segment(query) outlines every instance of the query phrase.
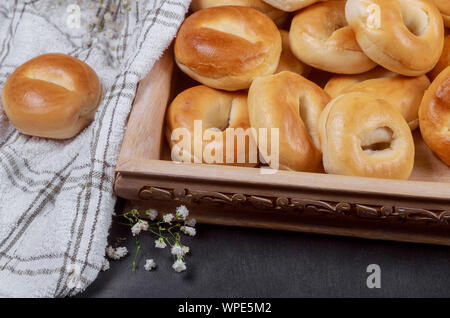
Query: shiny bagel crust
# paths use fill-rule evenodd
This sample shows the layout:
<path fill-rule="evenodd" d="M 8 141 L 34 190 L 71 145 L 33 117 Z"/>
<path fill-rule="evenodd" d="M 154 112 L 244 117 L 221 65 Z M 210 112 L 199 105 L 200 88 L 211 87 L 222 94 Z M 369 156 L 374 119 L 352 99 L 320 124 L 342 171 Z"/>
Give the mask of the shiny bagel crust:
<path fill-rule="evenodd" d="M 327 173 L 353 176 L 398 179 L 408 179 L 412 171 L 414 163 L 414 143 L 411 131 L 400 113 L 384 100 L 364 93 L 347 93 L 339 96 L 331 101 L 322 113 L 320 119 L 319 126 L 324 168 Z M 383 150 L 362 149 L 374 144 L 390 142 L 390 147 Z"/>
<path fill-rule="evenodd" d="M 328 95 L 316 84 L 295 73 L 285 71 L 275 75 L 271 75 L 257 78 L 252 84 L 249 90 L 248 103 L 249 115 L 251 126 L 257 130 L 261 128 L 279 128 L 279 164 L 281 169 L 312 172 L 321 170 L 321 158 L 319 134 L 317 125 L 321 112 L 330 99 Z"/>
<path fill-rule="evenodd" d="M 346 5 L 346 18 L 355 33 L 356 38 L 360 46 L 368 57 L 383 67 L 400 74 L 408 76 L 418 76 L 429 72 L 438 61 L 442 51 L 444 39 L 444 28 L 441 15 L 434 4 L 428 0 L 347 0 Z"/>
<path fill-rule="evenodd" d="M 356 74 L 368 71 L 376 66 L 376 63 L 369 59 L 359 46 L 355 38 L 353 31 L 347 24 L 345 17 L 345 1 L 327 1 L 315 4 L 304 9 L 297 13 L 292 21 L 289 35 L 292 50 L 295 56 L 303 62 L 316 68 L 333 73 L 346 74 Z"/>
<path fill-rule="evenodd" d="M 8 118 L 18 131 L 24 134 L 33 136 L 57 139 L 66 139 L 74 137 L 92 121 L 100 101 L 102 91 L 100 82 L 95 72 L 85 63 L 69 55 L 57 53 L 50 53 L 33 58 L 20 66 L 11 74 L 4 86 L 2 93 L 3 108 Z"/>
<path fill-rule="evenodd" d="M 214 88 L 232 91 L 249 88 L 252 81 L 257 77 L 274 73 L 278 65 L 282 47 L 280 33 L 272 20 L 258 10 L 252 8 L 239 6 L 224 6 L 220 7 L 213 7 L 198 11 L 187 18 L 182 25 L 178 33 L 175 43 L 175 60 L 180 69 L 188 75 L 203 84 Z"/>
<path fill-rule="evenodd" d="M 424 96 L 419 111 L 419 120 L 422 137 L 431 150 L 444 162 L 450 167 L 450 66 L 443 70 L 432 83 Z"/>
<path fill-rule="evenodd" d="M 238 137 L 235 137 L 234 148 L 234 158 L 232 162 L 227 163 L 226 132 L 226 128 L 242 129 L 246 131 L 250 126 L 248 114 L 247 99 L 247 94 L 243 92 L 226 92 L 200 85 L 188 89 L 180 93 L 172 102 L 167 110 L 166 119 L 166 136 L 172 150 L 178 141 L 172 139 L 172 134 L 176 128 L 183 128 L 190 132 L 191 138 L 191 151 L 189 152 L 185 149 L 178 151 L 172 151 L 173 158 L 173 160 L 186 162 L 222 164 L 249 166 L 257 166 L 257 151 L 254 147 L 255 159 L 253 163 L 249 158 L 250 144 L 253 140 L 250 130 L 245 138 L 246 143 L 244 147 L 238 147 Z M 222 149 L 222 155 L 221 162 L 209 162 L 202 156 L 201 160 L 199 153 L 195 152 L 194 145 L 197 142 L 201 146 L 202 155 L 207 146 L 210 149 Z M 195 120 L 202 120 L 202 139 L 194 140 Z M 215 138 L 205 138 L 205 131 L 210 129 L 222 135 L 222 140 L 215 140 Z M 237 162 L 240 156 L 244 158 L 245 162 Z"/>
<path fill-rule="evenodd" d="M 227 5 L 242 6 L 250 7 L 260 11 L 265 14 L 269 17 L 279 26 L 283 24 L 288 18 L 289 14 L 285 12 L 267 4 L 261 0 L 193 0 L 191 3 L 191 8 L 194 12 L 205 9 L 211 7 L 223 6 Z"/>
<path fill-rule="evenodd" d="M 401 113 L 412 130 L 416 129 L 419 125 L 418 114 L 419 107 L 423 96 L 430 83 L 429 78 L 425 75 L 414 77 L 408 77 L 397 74 L 381 68 L 376 68 L 377 72 L 371 71 L 371 75 L 375 75 L 378 71 L 378 75 L 372 78 L 368 78 L 358 81 L 365 75 L 353 75 L 358 78 L 355 82 L 349 85 L 348 78 L 353 76 L 337 76 L 329 80 L 324 90 L 333 98 L 339 95 L 354 92 L 366 93 L 386 100 Z M 341 84 L 341 90 L 337 89 Z"/>

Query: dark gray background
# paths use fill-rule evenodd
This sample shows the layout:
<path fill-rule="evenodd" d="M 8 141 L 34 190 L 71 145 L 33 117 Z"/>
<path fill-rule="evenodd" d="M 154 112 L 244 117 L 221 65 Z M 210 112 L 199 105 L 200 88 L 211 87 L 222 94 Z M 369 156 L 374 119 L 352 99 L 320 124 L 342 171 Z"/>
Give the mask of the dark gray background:
<path fill-rule="evenodd" d="M 131 264 L 136 248 L 136 244 L 128 227 L 114 223 L 110 235 L 110 241 L 114 242 L 119 237 L 128 237 L 123 244 L 128 247 L 130 254 L 124 259 L 117 261 L 110 261 L 111 269 L 100 273 L 98 278 L 80 297 L 346 297 L 450 297 L 450 248 L 430 245 L 410 244 L 276 231 L 203 225 L 197 225 L 197 236 L 193 238 L 183 236 L 184 244 L 190 246 L 192 253 L 187 258 L 188 271 L 179 274 L 174 272 L 171 267 L 173 260 L 168 249 L 162 250 L 154 248 L 154 237 L 147 234 L 141 236 L 141 242 L 146 255 L 140 258 L 138 271 L 132 273 Z M 367 289 L 366 284 L 367 275 L 366 270 L 368 265 L 374 263 L 381 266 L 381 289 Z M 156 270 L 147 273 L 143 268 L 146 257 L 154 259 L 158 266 Z"/>

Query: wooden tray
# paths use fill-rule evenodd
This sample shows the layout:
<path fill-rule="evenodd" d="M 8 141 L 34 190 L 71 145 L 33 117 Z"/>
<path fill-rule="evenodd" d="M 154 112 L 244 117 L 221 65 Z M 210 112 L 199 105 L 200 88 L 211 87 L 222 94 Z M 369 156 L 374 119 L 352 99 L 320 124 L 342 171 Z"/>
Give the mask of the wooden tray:
<path fill-rule="evenodd" d="M 169 100 L 178 91 L 194 84 L 176 72 L 173 77 L 173 51 L 169 49 L 140 83 L 119 156 L 116 171 L 115 194 L 128 200 L 126 208 L 136 207 L 143 210 L 152 207 L 164 212 L 171 211 L 182 203 L 188 206 L 193 216 L 201 223 L 242 226 L 341 235 L 368 238 L 450 245 L 450 169 L 434 156 L 423 142 L 419 132 L 415 132 L 416 152 L 415 168 L 410 181 L 402 181 L 340 176 L 323 174 L 281 171 L 274 175 L 261 175 L 259 169 L 197 164 L 180 164 L 168 160 L 168 148 L 163 139 L 163 126 L 165 110 Z"/>

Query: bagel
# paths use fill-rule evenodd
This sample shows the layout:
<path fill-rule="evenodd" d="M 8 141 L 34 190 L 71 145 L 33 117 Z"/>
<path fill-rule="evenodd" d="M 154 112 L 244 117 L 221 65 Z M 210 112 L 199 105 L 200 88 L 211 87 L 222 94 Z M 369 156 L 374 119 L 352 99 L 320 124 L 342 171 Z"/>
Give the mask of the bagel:
<path fill-rule="evenodd" d="M 281 35 L 273 21 L 264 14 L 253 8 L 238 6 L 224 6 L 220 7 L 213 7 L 198 11 L 187 18 L 181 26 L 175 41 L 175 60 L 180 69 L 188 75 L 201 83 L 214 88 L 232 91 L 248 88 L 255 77 L 274 73 L 277 68 L 282 48 Z"/>
<path fill-rule="evenodd" d="M 449 28 L 450 26 L 450 1 L 446 0 L 433 0 L 439 11 L 441 12 L 443 19 L 445 27 Z"/>
<path fill-rule="evenodd" d="M 249 166 L 257 166 L 257 151 L 255 146 L 254 151 L 254 158 L 249 157 L 250 146 L 253 141 L 250 132 L 245 138 L 245 147 L 238 147 L 238 136 L 235 136 L 232 163 L 227 160 L 227 137 L 226 128 L 232 128 L 236 129 L 241 128 L 245 131 L 250 128 L 247 105 L 247 94 L 242 92 L 225 92 L 213 89 L 206 86 L 200 85 L 188 89 L 177 95 L 168 108 L 166 116 L 166 136 L 172 151 L 172 160 L 185 162 L 223 164 Z M 178 144 L 180 138 L 176 134 L 176 128 L 181 128 L 189 132 L 191 137 L 190 148 L 182 148 Z M 194 139 L 195 135 L 195 120 L 202 120 L 201 137 Z M 204 157 L 205 148 L 212 154 L 212 149 L 222 149 L 222 155 L 214 153 L 211 160 Z M 218 139 L 204 135 L 208 133 L 220 133 L 222 138 Z M 195 147 L 201 150 L 196 152 Z M 243 158 L 240 163 L 239 158 Z"/>
<path fill-rule="evenodd" d="M 287 12 L 291 12 L 299 10 L 315 3 L 321 1 L 327 1 L 325 0 L 263 0 L 263 1 L 272 6 L 279 9 Z"/>
<path fill-rule="evenodd" d="M 450 34 L 445 37 L 444 43 L 444 47 L 440 58 L 438 62 L 431 72 L 428 73 L 429 79 L 434 80 L 439 74 L 441 72 L 450 65 Z"/>
<path fill-rule="evenodd" d="M 400 74 L 410 76 L 418 76 L 426 73 L 434 67 L 440 56 L 443 48 L 444 30 L 442 18 L 435 5 L 428 0 L 347 0 L 345 9 L 347 21 L 354 31 L 358 43 L 368 57 L 383 67 Z"/>
<path fill-rule="evenodd" d="M 281 10 L 275 8 L 265 3 L 261 0 L 193 0 L 191 3 L 191 10 L 195 12 L 206 8 L 213 7 L 228 5 L 243 6 L 250 7 L 260 11 L 265 14 L 269 17 L 279 26 L 286 22 L 289 16 L 289 14 Z"/>
<path fill-rule="evenodd" d="M 423 96 L 430 83 L 429 79 L 424 75 L 417 77 L 408 77 L 396 74 L 386 70 L 383 71 L 379 70 L 379 77 L 369 78 L 344 87 L 340 90 L 338 94 L 344 94 L 352 92 L 357 92 L 366 93 L 384 99 L 400 112 L 412 130 L 416 129 L 419 125 L 418 114 L 419 107 Z M 339 82 L 346 83 L 346 77 L 352 76 L 338 76 L 331 79 L 327 84 L 325 90 L 333 99 L 338 90 Z M 331 93 L 327 86 L 331 86 L 333 89 Z M 340 79 L 344 77 L 342 81 Z"/>
<path fill-rule="evenodd" d="M 364 93 L 349 93 L 338 96 L 330 102 L 320 116 L 319 127 L 324 168 L 327 173 L 353 176 L 398 179 L 408 179 L 411 174 L 414 163 L 414 143 L 411 131 L 400 113 L 384 100 Z"/>
<path fill-rule="evenodd" d="M 316 172 L 321 168 L 321 157 L 319 135 L 317 126 L 320 114 L 330 98 L 318 85 L 295 73 L 286 71 L 277 74 L 256 78 L 250 87 L 248 97 L 248 109 L 251 126 L 259 131 L 260 128 L 279 128 L 279 169 Z"/>
<path fill-rule="evenodd" d="M 305 64 L 296 58 L 292 53 L 290 44 L 289 39 L 289 32 L 284 30 L 280 30 L 282 38 L 282 51 L 279 62 L 278 67 L 275 73 L 279 73 L 283 71 L 290 71 L 306 77 L 311 73 L 311 67 Z"/>
<path fill-rule="evenodd" d="M 333 99 L 342 93 L 346 89 L 358 83 L 368 80 L 372 79 L 389 77 L 396 76 L 397 74 L 381 67 L 377 67 L 369 71 L 360 74 L 350 75 L 341 75 L 335 76 L 329 79 L 324 88 L 324 89 L 330 96 Z"/>
<path fill-rule="evenodd" d="M 450 167 L 450 66 L 443 70 L 432 83 L 424 96 L 419 111 L 419 120 L 422 137 L 430 149 L 445 163 Z"/>
<path fill-rule="evenodd" d="M 33 136 L 57 139 L 66 139 L 74 137 L 92 121 L 99 104 L 102 93 L 101 85 L 95 72 L 85 63 L 69 55 L 56 53 L 51 53 L 36 57 L 21 65 L 10 75 L 3 88 L 2 94 L 3 108 L 8 118 L 18 131 L 24 134 Z"/>
<path fill-rule="evenodd" d="M 308 7 L 296 14 L 292 21 L 289 35 L 292 50 L 295 56 L 303 62 L 316 68 L 329 72 L 343 74 L 355 74 L 365 72 L 373 68 L 377 65 L 368 58 L 361 49 L 356 41 L 353 31 L 347 24 L 345 17 L 345 1 L 328 1 L 318 3 Z"/>

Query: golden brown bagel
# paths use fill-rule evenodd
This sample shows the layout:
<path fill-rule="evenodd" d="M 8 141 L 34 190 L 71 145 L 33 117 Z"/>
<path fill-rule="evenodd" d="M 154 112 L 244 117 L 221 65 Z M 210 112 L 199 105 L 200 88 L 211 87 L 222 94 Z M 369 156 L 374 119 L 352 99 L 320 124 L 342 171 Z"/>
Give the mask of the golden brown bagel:
<path fill-rule="evenodd" d="M 350 75 L 338 75 L 331 78 L 326 84 L 324 89 L 330 96 L 333 99 L 342 93 L 346 89 L 350 87 L 355 84 L 368 80 L 378 78 L 391 77 L 397 75 L 396 73 L 392 72 L 381 67 L 377 67 L 369 71 L 360 74 Z"/>
<path fill-rule="evenodd" d="M 284 30 L 280 30 L 282 38 L 282 51 L 278 67 L 275 73 L 279 73 L 283 71 L 290 71 L 306 77 L 311 73 L 311 67 L 305 64 L 296 58 L 292 53 L 290 44 L 289 39 L 289 32 Z"/>
<path fill-rule="evenodd" d="M 445 37 L 444 43 L 444 47 L 440 58 L 438 62 L 431 72 L 428 73 L 429 79 L 434 80 L 439 74 L 441 72 L 450 65 L 450 34 Z"/>
<path fill-rule="evenodd" d="M 440 57 L 443 47 L 444 29 L 441 15 L 434 4 L 427 0 L 347 0 L 346 5 L 346 18 L 355 33 L 356 38 L 360 46 L 367 56 L 380 65 L 396 73 L 409 76 L 418 76 L 426 73 L 434 67 Z"/>
<path fill-rule="evenodd" d="M 410 129 L 400 113 L 384 100 L 364 93 L 349 93 L 338 96 L 330 102 L 321 115 L 319 126 L 324 168 L 327 173 L 355 176 L 397 179 L 408 179 L 412 171 L 414 162 L 414 143 Z"/>
<path fill-rule="evenodd" d="M 251 126 L 259 131 L 259 128 L 279 128 L 279 164 L 281 169 L 301 171 L 318 171 L 321 166 L 321 157 L 319 136 L 317 126 L 320 114 L 329 100 L 329 96 L 317 85 L 301 76 L 291 72 L 282 72 L 275 75 L 260 77 L 254 80 L 249 90 L 248 103 L 249 115 Z"/>
<path fill-rule="evenodd" d="M 327 1 L 325 0 L 262 0 L 265 2 L 270 5 L 279 9 L 287 12 L 291 12 L 299 10 L 317 2 L 322 1 Z"/>
<path fill-rule="evenodd" d="M 419 111 L 419 118 L 421 133 L 426 144 L 437 154 L 439 158 L 449 166 L 450 166 L 450 67 L 448 67 L 438 75 L 424 95 Z"/>
<path fill-rule="evenodd" d="M 172 159 L 175 161 L 189 162 L 254 166 L 258 163 L 256 145 L 253 150 L 253 158 L 249 157 L 250 145 L 253 141 L 250 130 L 245 138 L 245 145 L 238 148 L 238 138 L 244 139 L 244 135 L 241 137 L 235 136 L 234 148 L 232 154 L 229 158 L 233 160 L 227 160 L 227 149 L 226 145 L 227 141 L 226 128 L 232 128 L 236 129 L 241 128 L 245 131 L 250 127 L 248 115 L 247 100 L 247 94 L 242 92 L 225 92 L 213 89 L 206 86 L 200 85 L 188 89 L 179 94 L 173 101 L 167 110 L 166 119 L 166 136 L 172 150 Z M 179 142 L 180 137 L 173 131 L 178 128 L 184 128 L 190 133 L 191 139 L 191 149 L 174 148 Z M 194 140 L 195 133 L 194 130 L 195 120 L 202 120 L 202 135 L 196 140 Z M 222 140 L 204 136 L 208 133 L 218 133 L 222 136 Z M 217 153 L 217 158 L 213 157 L 216 153 L 211 149 L 222 149 L 222 155 Z M 205 153 L 213 154 L 211 159 L 204 157 Z M 195 152 L 194 143 L 203 147 L 197 147 L 200 151 Z M 239 157 L 243 160 L 238 161 Z M 236 134 L 240 133 L 236 130 Z"/>
<path fill-rule="evenodd" d="M 23 64 L 14 71 L 5 83 L 2 93 L 3 108 L 9 119 L 16 129 L 24 134 L 41 137 L 59 139 L 67 139 L 75 136 L 92 121 L 101 97 L 101 85 L 95 72 L 85 63 L 66 54 L 52 53 L 36 57 Z"/>
<path fill-rule="evenodd" d="M 288 18 L 289 14 L 281 10 L 275 8 L 265 3 L 261 0 L 192 0 L 191 7 L 192 11 L 197 11 L 211 7 L 214 7 L 227 5 L 244 6 L 253 8 L 258 10 L 270 17 L 278 26 L 282 25 Z"/>
<path fill-rule="evenodd" d="M 333 78 L 326 84 L 325 91 L 333 98 L 338 95 L 353 92 L 357 92 L 366 93 L 386 100 L 401 113 L 412 130 L 416 129 L 419 125 L 418 116 L 418 110 L 424 94 L 425 90 L 429 87 L 430 83 L 427 76 L 423 75 L 418 77 L 406 77 L 377 67 L 378 76 L 371 78 L 364 79 L 359 81 L 363 76 L 359 75 L 355 75 L 358 79 L 353 84 L 347 85 L 349 82 L 348 78 L 353 76 L 338 76 Z M 371 71 L 373 76 L 376 72 Z M 340 90 L 337 88 L 342 85 Z"/>
<path fill-rule="evenodd" d="M 182 25 L 175 42 L 175 58 L 180 69 L 194 79 L 210 87 L 232 91 L 248 88 L 255 77 L 274 73 L 278 65 L 281 52 L 281 36 L 274 22 L 264 14 L 252 8 L 237 6 L 223 6 L 221 7 L 213 7 L 198 11 L 187 18 Z"/>
<path fill-rule="evenodd" d="M 345 17 L 345 1 L 329 1 L 317 3 L 302 10 L 296 14 L 292 21 L 289 35 L 292 50 L 295 56 L 303 62 L 314 67 L 325 71 L 342 74 L 355 74 L 365 72 L 375 67 L 377 65 L 367 57 L 361 49 L 356 41 L 353 31 L 347 24 Z"/>
<path fill-rule="evenodd" d="M 443 19 L 445 27 L 449 28 L 450 26 L 450 1 L 448 0 L 433 0 L 439 11 L 441 12 Z"/>

